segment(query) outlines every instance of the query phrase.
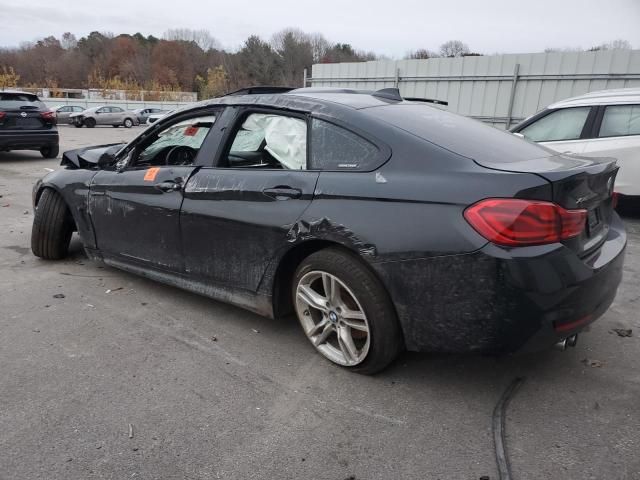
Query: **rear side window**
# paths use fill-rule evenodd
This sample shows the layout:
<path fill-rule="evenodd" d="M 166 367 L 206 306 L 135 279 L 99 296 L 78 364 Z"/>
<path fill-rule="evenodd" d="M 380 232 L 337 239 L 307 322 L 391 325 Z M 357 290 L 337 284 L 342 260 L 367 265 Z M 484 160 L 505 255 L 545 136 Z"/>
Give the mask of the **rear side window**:
<path fill-rule="evenodd" d="M 572 140 L 579 139 L 591 108 L 592 107 L 577 107 L 557 110 L 543 117 L 524 128 L 519 132 L 532 141 L 537 142 Z"/>
<path fill-rule="evenodd" d="M 607 106 L 605 109 L 598 137 L 626 136 L 633 135 L 640 135 L 640 105 L 620 105 L 618 106 Z"/>
<path fill-rule="evenodd" d="M 375 144 L 346 129 L 325 121 L 313 118 L 311 125 L 311 145 L 310 168 L 324 170 L 371 170 L 377 168 L 382 162 L 380 150 Z"/>

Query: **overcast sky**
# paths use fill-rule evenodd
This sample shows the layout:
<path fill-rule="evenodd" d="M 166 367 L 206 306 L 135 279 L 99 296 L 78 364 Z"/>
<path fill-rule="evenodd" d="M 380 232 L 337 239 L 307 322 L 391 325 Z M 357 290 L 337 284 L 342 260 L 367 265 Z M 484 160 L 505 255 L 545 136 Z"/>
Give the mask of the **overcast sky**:
<path fill-rule="evenodd" d="M 95 30 L 116 33 L 140 33 L 160 36 L 169 28 L 208 29 L 226 49 L 237 49 L 250 34 L 257 34 L 268 40 L 274 32 L 286 27 L 296 27 L 308 32 L 320 32 L 331 41 L 351 44 L 358 49 L 367 50 L 393 57 L 401 57 L 410 50 L 421 48 L 436 50 L 445 40 L 458 39 L 468 44 L 471 50 L 485 54 L 541 51 L 548 47 L 588 47 L 619 38 L 628 40 L 636 48 L 640 48 L 640 0 L 445 0 L 435 1 L 403 0 L 264 0 L 254 1 L 242 0 L 212 1 L 200 0 L 0 0 L 0 46 L 14 46 L 49 35 L 59 36 L 66 31 L 72 31 L 78 38 Z"/>

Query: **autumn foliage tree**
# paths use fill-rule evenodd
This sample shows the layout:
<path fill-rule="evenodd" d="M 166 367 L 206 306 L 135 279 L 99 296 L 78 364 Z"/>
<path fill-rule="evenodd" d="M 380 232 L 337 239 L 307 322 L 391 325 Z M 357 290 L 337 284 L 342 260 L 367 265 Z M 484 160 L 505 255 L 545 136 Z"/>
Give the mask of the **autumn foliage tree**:
<path fill-rule="evenodd" d="M 223 50 L 217 40 L 207 30 L 171 29 L 160 38 L 139 33 L 116 35 L 95 31 L 79 39 L 69 31 L 57 38 L 50 36 L 32 43 L 26 43 L 16 48 L 0 48 L 0 74 L 4 79 L 15 78 L 22 87 L 47 87 L 149 90 L 197 91 L 205 98 L 250 85 L 277 85 L 300 86 L 305 68 L 310 68 L 313 63 L 368 60 L 376 58 L 374 54 L 358 51 L 348 44 L 330 42 L 320 34 L 309 34 L 294 28 L 287 28 L 273 35 L 269 42 L 255 35 L 248 37 L 239 50 L 232 52 Z M 9 77 L 7 72 L 11 72 L 16 77 Z"/>

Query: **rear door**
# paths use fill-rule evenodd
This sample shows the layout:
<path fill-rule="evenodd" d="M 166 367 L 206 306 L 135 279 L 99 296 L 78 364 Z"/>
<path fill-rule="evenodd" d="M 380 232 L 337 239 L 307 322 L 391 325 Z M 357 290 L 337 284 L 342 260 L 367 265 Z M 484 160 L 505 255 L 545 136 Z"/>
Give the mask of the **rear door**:
<path fill-rule="evenodd" d="M 191 177 L 186 186 L 181 215 L 182 238 L 185 255 L 185 269 L 192 276 L 208 283 L 223 283 L 227 286 L 256 291 L 270 262 L 288 243 L 288 232 L 311 202 L 319 172 L 308 170 L 307 147 L 308 126 L 306 114 L 264 109 L 239 109 L 220 150 L 216 167 L 202 168 Z"/>
<path fill-rule="evenodd" d="M 523 135 L 530 140 L 536 142 L 561 153 L 576 154 L 582 154 L 586 145 L 586 139 L 588 135 L 590 115 L 592 115 L 592 107 L 587 106 L 583 107 L 572 107 L 553 110 L 516 132 Z"/>
<path fill-rule="evenodd" d="M 620 169 L 616 178 L 615 191 L 627 195 L 640 195 L 640 104 L 629 104 L 627 105 L 611 105 L 601 107 L 597 122 L 597 136 L 586 144 L 583 154 L 587 156 L 603 156 L 616 158 Z"/>
<path fill-rule="evenodd" d="M 216 120 L 218 110 L 205 109 L 183 115 L 160 127 L 129 146 L 121 155 L 118 168 L 100 171 L 94 178 L 91 185 L 89 208 L 96 235 L 97 246 L 102 253 L 126 262 L 176 272 L 183 272 L 182 247 L 179 220 L 179 214 L 183 199 L 183 189 L 190 176 L 204 162 L 211 163 L 211 155 L 205 148 L 207 138 Z"/>

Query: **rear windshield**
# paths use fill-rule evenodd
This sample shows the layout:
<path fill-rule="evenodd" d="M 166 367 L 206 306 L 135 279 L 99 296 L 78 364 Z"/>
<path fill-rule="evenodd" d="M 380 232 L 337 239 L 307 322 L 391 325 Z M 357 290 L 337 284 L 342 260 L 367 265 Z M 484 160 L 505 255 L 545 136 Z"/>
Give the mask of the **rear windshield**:
<path fill-rule="evenodd" d="M 44 109 L 45 107 L 44 103 L 35 95 L 24 93 L 16 93 L 0 92 L 0 108 L 5 109 L 19 109 L 24 106 L 35 108 Z"/>
<path fill-rule="evenodd" d="M 489 161 L 495 163 L 506 163 L 550 156 L 549 150 L 543 147 L 517 137 L 512 134 L 472 119 L 438 109 L 431 106 L 406 103 L 363 109 L 361 111 L 453 152 L 480 161 Z"/>

